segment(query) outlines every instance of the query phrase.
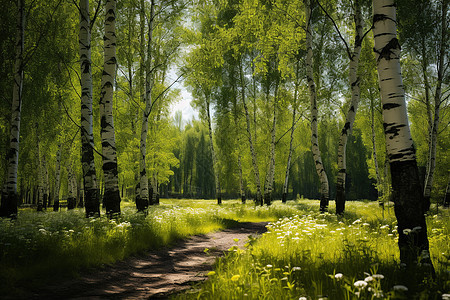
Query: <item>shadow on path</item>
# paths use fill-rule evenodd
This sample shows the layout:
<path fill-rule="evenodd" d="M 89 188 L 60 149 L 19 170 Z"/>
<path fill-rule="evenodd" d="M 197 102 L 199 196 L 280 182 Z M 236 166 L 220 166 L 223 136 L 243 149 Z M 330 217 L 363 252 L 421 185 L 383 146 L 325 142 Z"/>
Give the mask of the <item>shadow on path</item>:
<path fill-rule="evenodd" d="M 216 258 L 235 245 L 242 249 L 250 234 L 254 237 L 266 231 L 267 222 L 260 223 L 239 223 L 237 227 L 207 234 L 194 236 L 188 239 L 177 242 L 174 246 L 149 252 L 139 257 L 132 257 L 103 268 L 97 272 L 90 274 L 85 274 L 80 278 L 45 287 L 38 291 L 34 291 L 32 299 L 167 299 L 169 295 L 189 288 L 192 282 L 206 280 L 206 273 L 210 271 Z M 238 238 L 238 243 L 233 239 Z M 206 254 L 205 248 L 209 249 Z"/>

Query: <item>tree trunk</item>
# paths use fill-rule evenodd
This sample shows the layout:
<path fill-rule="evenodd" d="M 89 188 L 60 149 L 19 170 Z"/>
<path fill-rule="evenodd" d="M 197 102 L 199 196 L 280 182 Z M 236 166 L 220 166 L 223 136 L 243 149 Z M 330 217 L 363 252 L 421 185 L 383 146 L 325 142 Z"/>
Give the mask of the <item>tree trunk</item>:
<path fill-rule="evenodd" d="M 300 69 L 299 65 L 299 61 L 297 61 L 296 80 L 294 91 L 294 96 L 292 120 L 292 125 L 291 129 L 289 149 L 285 177 L 283 188 L 282 200 L 282 204 L 287 202 L 287 198 L 289 179 L 291 164 L 293 148 L 294 132 L 295 132 L 296 116 L 297 102 L 299 82 L 299 69 Z"/>
<path fill-rule="evenodd" d="M 42 212 L 44 208 L 44 175 L 43 166 L 41 160 L 41 156 L 40 151 L 41 153 L 41 148 L 38 130 L 38 125 L 36 122 L 35 126 L 36 132 L 36 140 L 37 144 L 36 151 L 36 158 L 38 174 L 38 191 L 39 193 L 37 205 L 37 210 L 38 212 Z"/>
<path fill-rule="evenodd" d="M 60 184 L 61 180 L 61 172 L 60 168 L 61 162 L 61 149 L 62 145 L 60 144 L 59 143 L 56 158 L 56 167 L 55 165 L 56 170 L 55 179 L 54 197 L 53 211 L 59 211 L 60 204 L 59 201 Z"/>
<path fill-rule="evenodd" d="M 259 170 L 257 162 L 257 158 L 252 137 L 250 125 L 250 118 L 246 102 L 245 95 L 245 86 L 243 72 L 242 67 L 242 63 L 240 63 L 240 71 L 241 91 L 241 95 L 245 113 L 246 119 L 247 130 L 247 134 L 249 141 L 250 148 L 252 160 L 252 164 L 255 178 L 256 190 L 256 204 L 262 204 L 261 184 L 260 179 Z"/>
<path fill-rule="evenodd" d="M 74 209 L 76 206 L 76 198 L 74 192 L 74 176 L 70 162 L 69 163 L 67 166 L 67 171 L 68 177 L 67 181 L 68 185 L 67 207 L 68 210 Z"/>
<path fill-rule="evenodd" d="M 152 100 L 151 96 L 152 88 L 152 51 L 151 53 L 154 23 L 154 1 L 152 0 L 151 3 L 150 16 L 148 19 L 148 33 L 147 56 L 145 70 L 145 91 L 144 95 L 145 103 L 145 108 L 143 115 L 141 131 L 140 150 L 140 185 L 139 183 L 140 192 L 139 203 L 137 202 L 136 204 L 138 211 L 142 211 L 148 208 L 150 201 L 149 196 L 150 198 L 148 179 L 146 167 L 146 154 L 147 142 L 148 124 L 148 120 L 151 110 Z M 144 10 L 144 7 L 140 8 Z"/>
<path fill-rule="evenodd" d="M 442 88 L 442 83 L 444 75 L 444 67 L 445 69 L 444 60 L 445 52 L 448 47 L 446 44 L 448 43 L 446 36 L 447 28 L 447 15 L 448 1 L 443 1 L 442 5 L 441 24 L 441 39 L 438 65 L 437 63 L 438 73 L 437 82 L 434 100 L 435 107 L 433 123 L 432 123 L 430 139 L 428 161 L 427 172 L 425 181 L 424 196 L 425 211 L 428 211 L 430 206 L 431 193 L 433 180 L 436 163 L 436 154 L 438 129 L 440 118 L 440 111 Z"/>
<path fill-rule="evenodd" d="M 384 208 L 384 201 L 380 201 L 380 198 L 384 197 L 383 196 L 383 190 L 381 184 L 381 178 L 379 169 L 378 164 L 378 160 L 376 148 L 376 142 L 375 125 L 374 110 L 375 112 L 374 104 L 374 100 L 372 95 L 370 95 L 371 107 L 370 105 L 371 113 L 371 130 L 372 136 L 371 134 L 372 146 L 372 153 L 375 167 L 375 171 L 377 180 L 376 187 L 377 187 L 378 199 L 381 206 L 382 204 L 383 210 Z"/>
<path fill-rule="evenodd" d="M 17 18 L 14 73 L 13 90 L 11 113 L 10 142 L 9 148 L 6 156 L 7 164 L 7 178 L 3 188 L 0 207 L 0 217 L 5 217 L 16 218 L 17 216 L 18 195 L 17 190 L 17 176 L 19 153 L 20 122 L 21 118 L 22 91 L 24 74 L 23 71 L 24 33 L 25 25 L 24 0 L 17 0 Z"/>
<path fill-rule="evenodd" d="M 318 118 L 317 101 L 316 88 L 313 75 L 313 60 L 312 43 L 311 20 L 311 11 L 310 0 L 307 0 L 305 5 L 307 26 L 306 35 L 306 47 L 307 51 L 306 62 L 306 75 L 310 93 L 311 109 L 311 138 L 313 159 L 314 159 L 316 171 L 319 177 L 321 185 L 321 190 L 320 211 L 325 213 L 328 209 L 329 197 L 329 185 L 328 180 L 322 161 L 319 147 L 318 136 Z"/>
<path fill-rule="evenodd" d="M 105 190 L 103 196 L 103 204 L 106 209 L 106 213 L 109 217 L 120 214 L 120 204 L 121 200 L 119 191 L 118 180 L 118 175 L 117 158 L 115 142 L 115 133 L 113 115 L 113 87 L 116 68 L 116 43 L 115 26 L 116 0 L 106 0 L 105 9 L 106 14 L 105 17 L 104 54 L 104 67 L 102 77 L 100 101 L 101 129 L 104 180 L 105 184 Z"/>
<path fill-rule="evenodd" d="M 273 107 L 273 123 L 271 133 L 270 155 L 270 159 L 268 171 L 266 175 L 265 190 L 264 201 L 266 205 L 271 205 L 272 199 L 273 185 L 275 169 L 275 153 L 276 131 L 276 121 L 277 123 L 276 112 L 278 92 L 279 81 L 277 80 L 275 88 L 275 91 Z"/>
<path fill-rule="evenodd" d="M 215 181 L 216 193 L 217 203 L 220 205 L 222 201 L 221 196 L 220 176 L 219 175 L 218 163 L 216 155 L 213 141 L 212 130 L 210 112 L 210 110 L 209 95 L 205 95 L 206 101 L 206 108 L 208 127 L 208 132 L 209 136 L 211 153 L 213 164 L 213 169 L 215 177 Z"/>
<path fill-rule="evenodd" d="M 400 257 L 403 266 L 414 274 L 419 274 L 413 270 L 420 265 L 427 271 L 434 272 L 429 255 L 429 245 L 427 235 L 427 228 L 423 205 L 423 195 L 416 160 L 415 151 L 408 124 L 406 105 L 399 60 L 400 56 L 400 46 L 397 38 L 396 19 L 396 10 L 394 0 L 373 0 L 373 33 L 375 41 L 374 50 L 376 54 L 379 83 L 383 113 L 383 118 L 387 152 L 390 164 L 395 214 L 398 222 L 398 226 Z"/>
<path fill-rule="evenodd" d="M 80 0 L 79 8 L 80 10 L 80 31 L 79 36 L 80 52 L 81 74 L 81 132 L 82 154 L 81 158 L 83 174 L 85 201 L 85 209 L 87 217 L 96 216 L 100 216 L 100 207 L 94 158 L 94 153 L 93 149 L 94 145 L 93 128 L 92 99 L 93 95 L 92 90 L 91 47 L 90 17 L 89 10 L 89 0 Z"/>
<path fill-rule="evenodd" d="M 345 210 L 345 202 L 346 198 L 345 193 L 346 169 L 346 148 L 349 134 L 351 136 L 354 121 L 360 98 L 360 78 L 357 73 L 359 62 L 363 34 L 361 10 L 358 0 L 354 1 L 355 9 L 355 13 L 354 17 L 355 23 L 355 33 L 354 48 L 352 54 L 349 53 L 350 62 L 349 69 L 349 78 L 351 89 L 351 97 L 350 106 L 346 116 L 346 119 L 340 136 L 338 148 L 338 170 L 336 186 L 336 214 L 343 214 Z"/>

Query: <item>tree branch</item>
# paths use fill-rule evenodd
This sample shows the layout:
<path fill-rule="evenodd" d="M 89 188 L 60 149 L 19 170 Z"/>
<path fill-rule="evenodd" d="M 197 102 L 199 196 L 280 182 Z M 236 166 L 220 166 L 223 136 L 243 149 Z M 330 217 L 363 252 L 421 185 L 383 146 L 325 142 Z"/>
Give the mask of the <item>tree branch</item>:
<path fill-rule="evenodd" d="M 351 59 L 351 52 L 349 47 L 346 41 L 343 37 L 337 25 L 334 20 L 328 13 L 320 3 L 319 0 L 317 0 L 317 2 L 319 6 L 326 15 L 332 22 L 340 38 L 343 42 L 345 46 L 347 53 L 350 59 Z"/>

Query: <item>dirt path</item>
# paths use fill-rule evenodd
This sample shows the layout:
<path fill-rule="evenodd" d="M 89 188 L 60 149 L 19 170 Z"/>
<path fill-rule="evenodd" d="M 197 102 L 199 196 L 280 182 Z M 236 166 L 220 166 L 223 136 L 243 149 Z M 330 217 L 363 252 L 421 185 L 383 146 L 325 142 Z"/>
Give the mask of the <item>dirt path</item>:
<path fill-rule="evenodd" d="M 170 294 L 189 288 L 192 282 L 205 280 L 207 273 L 211 270 L 216 258 L 235 244 L 242 249 L 249 235 L 256 236 L 266 231 L 266 222 L 260 223 L 240 223 L 238 227 L 204 235 L 195 236 L 179 242 L 172 247 L 149 252 L 141 257 L 133 257 L 104 268 L 97 272 L 85 275 L 78 279 L 53 286 L 48 286 L 41 290 L 34 293 L 31 299 L 167 299 Z M 210 250 L 205 254 L 205 248 Z M 233 240 L 237 238 L 238 242 Z"/>

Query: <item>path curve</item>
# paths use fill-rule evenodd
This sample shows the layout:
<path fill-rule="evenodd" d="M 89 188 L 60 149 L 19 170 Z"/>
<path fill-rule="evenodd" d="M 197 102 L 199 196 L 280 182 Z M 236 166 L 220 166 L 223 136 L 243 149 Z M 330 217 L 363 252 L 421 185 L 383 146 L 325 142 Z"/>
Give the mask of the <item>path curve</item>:
<path fill-rule="evenodd" d="M 243 249 L 249 235 L 256 237 L 266 231 L 267 222 L 253 223 L 245 223 L 239 223 L 237 227 L 207 234 L 194 236 L 178 242 L 171 247 L 148 252 L 140 257 L 132 257 L 103 268 L 91 274 L 85 274 L 81 278 L 65 282 L 56 286 L 48 286 L 33 294 L 32 299 L 120 299 L 167 299 L 169 295 L 189 288 L 192 282 L 206 280 L 206 274 L 211 270 L 216 258 L 235 245 Z M 205 254 L 205 248 L 209 249 Z M 238 243 L 234 239 L 239 239 Z"/>

